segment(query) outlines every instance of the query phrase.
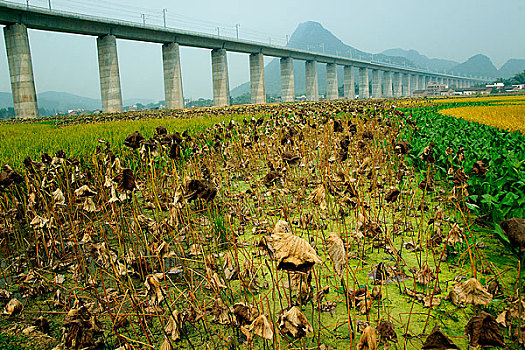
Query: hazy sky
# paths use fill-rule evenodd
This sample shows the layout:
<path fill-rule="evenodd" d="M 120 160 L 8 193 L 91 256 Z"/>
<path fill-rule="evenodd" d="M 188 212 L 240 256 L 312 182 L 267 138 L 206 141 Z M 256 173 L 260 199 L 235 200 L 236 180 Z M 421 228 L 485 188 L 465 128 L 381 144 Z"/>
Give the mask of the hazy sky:
<path fill-rule="evenodd" d="M 50 0 L 55 8 L 140 22 L 144 12 L 146 23 L 162 25 L 162 9 L 166 8 L 168 26 L 216 34 L 219 25 L 221 35 L 235 35 L 235 24 L 240 24 L 239 33 L 242 38 L 269 42 L 270 36 L 273 43 L 285 43 L 285 37 L 293 32 L 299 23 L 311 20 L 319 22 L 345 43 L 367 52 L 376 53 L 392 48 L 414 49 L 427 56 L 463 61 L 480 52 L 490 57 L 498 69 L 508 58 L 525 58 L 525 40 L 523 26 L 525 15 L 525 0 L 344 0 L 340 1 L 298 0 L 268 0 L 264 1 L 234 0 L 180 1 L 157 0 Z M 37 92 L 63 91 L 100 99 L 96 43 L 96 38 L 31 30 L 29 34 Z M 123 99 L 140 97 L 155 100 L 163 100 L 161 45 L 118 40 L 118 50 Z M 212 97 L 210 51 L 205 49 L 181 48 L 184 97 Z M 249 79 L 248 55 L 228 53 L 230 89 Z M 8 68 L 2 29 L 0 33 L 0 92 L 10 92 Z M 29 0 L 30 4 L 46 7 L 49 0 Z"/>

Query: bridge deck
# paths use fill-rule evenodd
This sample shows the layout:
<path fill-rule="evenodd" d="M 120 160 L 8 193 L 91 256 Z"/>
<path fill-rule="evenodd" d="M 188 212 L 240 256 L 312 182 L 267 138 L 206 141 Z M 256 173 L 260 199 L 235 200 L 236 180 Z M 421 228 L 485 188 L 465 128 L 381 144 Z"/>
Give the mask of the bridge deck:
<path fill-rule="evenodd" d="M 29 28 L 41 30 L 95 36 L 113 35 L 120 39 L 124 39 L 164 44 L 175 42 L 183 46 L 211 49 L 225 49 L 229 51 L 248 54 L 255 53 L 261 53 L 266 56 L 277 57 L 290 57 L 294 59 L 307 61 L 314 60 L 320 63 L 334 63 L 340 65 L 349 65 L 374 69 L 388 70 L 394 72 L 424 74 L 429 76 L 480 81 L 479 79 L 425 71 L 413 68 L 390 65 L 383 63 L 366 61 L 339 56 L 255 42 L 174 29 L 101 18 L 59 11 L 30 8 L 20 5 L 0 2 L 0 24 L 7 25 L 18 23 L 24 24 Z"/>

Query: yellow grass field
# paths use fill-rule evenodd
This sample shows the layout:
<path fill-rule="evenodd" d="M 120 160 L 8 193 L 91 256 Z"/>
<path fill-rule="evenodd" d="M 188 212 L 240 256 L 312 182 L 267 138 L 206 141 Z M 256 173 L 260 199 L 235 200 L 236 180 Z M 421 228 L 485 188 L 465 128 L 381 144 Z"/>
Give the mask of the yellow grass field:
<path fill-rule="evenodd" d="M 514 103 L 518 102 L 525 103 L 525 95 L 514 95 L 512 96 L 502 96 L 470 97 L 462 97 L 446 98 L 442 98 L 432 99 L 432 102 L 439 104 L 453 103 L 457 103 L 462 102 L 460 103 L 479 102 L 495 102 Z"/>
<path fill-rule="evenodd" d="M 511 104 L 505 105 L 497 104 L 498 105 L 483 106 L 461 107 L 456 108 L 444 109 L 439 112 L 442 114 L 465 119 L 469 121 L 477 122 L 481 123 L 502 129 L 512 131 L 520 131 L 525 134 L 525 103 L 515 103 Z"/>

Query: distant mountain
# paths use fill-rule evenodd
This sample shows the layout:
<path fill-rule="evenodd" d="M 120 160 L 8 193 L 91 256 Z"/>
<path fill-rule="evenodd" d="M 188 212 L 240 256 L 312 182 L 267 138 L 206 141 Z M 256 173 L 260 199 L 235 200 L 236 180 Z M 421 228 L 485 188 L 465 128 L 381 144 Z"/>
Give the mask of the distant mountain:
<path fill-rule="evenodd" d="M 382 54 L 370 54 L 345 44 L 333 34 L 317 22 L 309 21 L 300 24 L 291 36 L 289 41 L 287 47 L 343 56 L 366 60 L 370 60 L 393 63 L 401 65 L 414 66 L 412 62 L 403 57 L 393 57 Z M 266 65 L 265 70 L 265 81 L 267 94 L 278 96 L 280 95 L 280 66 L 279 59 L 275 59 Z M 305 94 L 305 70 L 303 61 L 294 61 L 294 73 L 296 94 Z M 319 64 L 317 69 L 320 94 L 325 94 L 326 90 L 326 70 L 324 64 Z M 250 93 L 250 84 L 247 82 L 231 90 L 231 96 L 237 97 L 246 93 Z M 338 67 L 338 75 L 342 76 L 342 67 Z"/>
<path fill-rule="evenodd" d="M 458 65 L 461 62 L 458 62 L 451 60 L 433 58 L 429 58 L 426 56 L 421 54 L 417 51 L 412 49 L 411 50 L 407 50 L 399 48 L 389 49 L 382 52 L 382 54 L 389 56 L 394 56 L 403 57 L 407 59 L 412 62 L 419 67 L 424 68 L 428 68 L 434 71 L 444 72 L 449 70 L 453 67 Z"/>
<path fill-rule="evenodd" d="M 499 70 L 499 77 L 506 79 L 513 77 L 515 74 L 521 72 L 525 70 L 525 59 L 509 59 Z"/>
<path fill-rule="evenodd" d="M 499 76 L 499 72 L 498 71 L 488 56 L 480 54 L 473 56 L 466 61 L 451 68 L 451 72 L 468 75 L 488 77 L 495 78 Z"/>
<path fill-rule="evenodd" d="M 37 94 L 37 99 L 39 108 L 43 108 L 53 113 L 63 113 L 73 109 L 95 110 L 101 108 L 101 100 L 84 97 L 69 93 L 52 91 L 48 91 Z"/>
<path fill-rule="evenodd" d="M 37 99 L 39 108 L 47 110 L 50 114 L 62 113 L 60 114 L 66 113 L 70 110 L 82 109 L 90 111 L 101 109 L 101 100 L 81 96 L 64 92 L 48 91 L 37 94 Z M 0 92 L 0 108 L 14 107 L 11 93 Z M 156 102 L 150 99 L 138 98 L 131 98 L 123 101 L 123 106 L 131 106 L 138 103 L 145 105 Z"/>

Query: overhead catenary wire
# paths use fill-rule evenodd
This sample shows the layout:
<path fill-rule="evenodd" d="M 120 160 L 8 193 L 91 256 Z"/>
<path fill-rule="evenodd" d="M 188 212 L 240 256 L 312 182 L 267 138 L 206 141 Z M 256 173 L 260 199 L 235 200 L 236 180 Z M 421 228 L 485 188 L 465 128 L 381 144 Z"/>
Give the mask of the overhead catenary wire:
<path fill-rule="evenodd" d="M 26 4 L 30 7 L 70 12 L 95 16 L 101 16 L 114 19 L 134 22 L 146 25 L 151 25 L 202 32 L 223 37 L 238 38 L 248 40 L 275 44 L 285 46 L 287 42 L 285 35 L 273 34 L 247 27 L 243 25 L 241 31 L 236 25 L 232 25 L 206 20 L 196 18 L 177 13 L 166 11 L 168 9 L 154 9 L 133 5 L 127 4 L 123 6 L 104 0 L 93 0 L 89 1 L 81 0 L 5 0 L 8 2 Z"/>

